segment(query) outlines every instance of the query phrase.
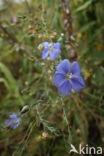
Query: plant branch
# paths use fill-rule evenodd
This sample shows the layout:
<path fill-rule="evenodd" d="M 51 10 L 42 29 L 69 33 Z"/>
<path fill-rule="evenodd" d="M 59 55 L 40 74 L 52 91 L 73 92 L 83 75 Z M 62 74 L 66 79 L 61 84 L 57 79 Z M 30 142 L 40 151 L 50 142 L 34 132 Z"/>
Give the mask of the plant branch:
<path fill-rule="evenodd" d="M 67 44 L 67 49 L 69 53 L 68 52 L 70 60 L 73 61 L 77 59 L 77 54 L 74 49 L 73 47 L 73 43 L 75 47 L 75 41 L 73 35 L 72 24 L 72 20 L 70 8 L 69 6 L 70 0 L 61 0 L 61 5 L 63 13 L 64 18 L 64 22 L 65 28 L 67 39 L 69 42 L 69 44 Z"/>
<path fill-rule="evenodd" d="M 23 49 L 22 43 L 18 43 L 17 39 L 12 36 L 8 31 L 6 27 L 1 24 L 0 23 L 0 27 L 3 31 L 8 37 L 12 42 L 14 44 L 18 44 L 20 49 L 28 56 L 31 58 L 33 58 L 33 57 L 24 47 Z"/>

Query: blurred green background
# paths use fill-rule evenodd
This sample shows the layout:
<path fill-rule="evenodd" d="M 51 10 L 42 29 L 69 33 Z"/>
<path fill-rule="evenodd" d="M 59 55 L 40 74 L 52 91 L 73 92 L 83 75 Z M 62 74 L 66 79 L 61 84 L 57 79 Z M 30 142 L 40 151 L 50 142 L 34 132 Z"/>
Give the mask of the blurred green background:
<path fill-rule="evenodd" d="M 64 0 L 0 0 L 0 156 L 68 156 L 70 149 L 70 143 L 74 144 L 77 149 L 80 143 L 83 146 L 87 145 L 96 147 L 100 146 L 104 148 L 104 72 L 104 0 L 66 0 L 70 4 L 65 9 L 69 8 L 71 13 L 71 22 L 73 30 L 71 28 L 72 40 L 68 40 L 66 27 L 64 23 L 67 18 L 63 5 L 66 1 Z M 72 92 L 71 96 L 61 96 L 53 82 L 53 75 L 55 71 L 55 67 L 58 62 L 53 63 L 49 60 L 42 60 L 41 52 L 37 48 L 40 43 L 45 41 L 49 41 L 57 42 L 59 39 L 61 43 L 62 55 L 62 59 L 68 58 L 72 63 L 75 59 L 79 62 L 85 82 L 85 88 L 79 93 Z M 29 107 L 29 111 L 21 115 L 22 123 L 17 129 L 13 130 L 10 128 L 5 127 L 5 121 L 11 113 L 19 113 L 25 106 Z M 76 156 L 76 152 L 70 155 Z"/>

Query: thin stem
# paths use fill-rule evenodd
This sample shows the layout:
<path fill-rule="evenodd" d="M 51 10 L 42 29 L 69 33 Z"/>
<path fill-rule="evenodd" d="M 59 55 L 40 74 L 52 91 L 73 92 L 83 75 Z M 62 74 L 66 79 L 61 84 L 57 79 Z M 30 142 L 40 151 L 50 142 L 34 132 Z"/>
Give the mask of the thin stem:
<path fill-rule="evenodd" d="M 63 112 L 63 116 L 65 121 L 68 128 L 69 137 L 68 142 L 69 140 L 69 144 L 71 144 L 72 140 L 71 132 L 69 126 L 69 122 L 67 118 L 66 112 L 64 106 L 64 101 L 62 96 L 61 95 L 61 100 Z"/>
<path fill-rule="evenodd" d="M 25 0 L 25 3 L 28 9 L 28 12 L 31 13 L 31 9 L 27 0 Z"/>
<path fill-rule="evenodd" d="M 45 21 L 44 14 L 45 9 L 44 6 L 44 0 L 42 0 L 42 16 L 41 14 L 42 23 L 44 26 L 44 30 L 47 36 L 49 37 L 49 34 L 47 30 L 47 25 Z M 52 41 L 52 39 L 50 38 L 51 43 Z"/>

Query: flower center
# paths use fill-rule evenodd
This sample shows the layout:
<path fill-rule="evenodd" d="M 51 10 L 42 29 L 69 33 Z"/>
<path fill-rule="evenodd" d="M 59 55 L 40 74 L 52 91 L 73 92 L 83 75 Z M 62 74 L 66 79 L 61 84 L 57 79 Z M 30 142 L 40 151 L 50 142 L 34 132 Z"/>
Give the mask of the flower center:
<path fill-rule="evenodd" d="M 11 121 L 14 125 L 15 124 L 15 120 L 13 119 L 11 119 Z"/>
<path fill-rule="evenodd" d="M 68 74 L 66 74 L 66 79 L 71 79 L 72 77 L 72 73 Z"/>
<path fill-rule="evenodd" d="M 49 44 L 49 51 L 52 51 L 53 49 L 53 45 L 51 44 Z"/>
<path fill-rule="evenodd" d="M 53 47 L 50 47 L 49 50 L 52 51 L 53 49 Z"/>

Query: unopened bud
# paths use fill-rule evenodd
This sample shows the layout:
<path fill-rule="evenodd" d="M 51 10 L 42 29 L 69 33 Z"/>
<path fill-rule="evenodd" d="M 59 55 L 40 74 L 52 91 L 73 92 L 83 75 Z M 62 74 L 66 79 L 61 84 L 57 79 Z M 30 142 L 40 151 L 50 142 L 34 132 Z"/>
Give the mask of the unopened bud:
<path fill-rule="evenodd" d="M 62 41 L 62 37 L 61 36 L 58 40 L 58 42 L 61 42 Z"/>
<path fill-rule="evenodd" d="M 64 35 L 64 33 L 61 33 L 62 38 Z"/>
<path fill-rule="evenodd" d="M 42 44 L 41 43 L 38 47 L 39 50 L 43 50 L 44 49 L 44 45 Z"/>
<path fill-rule="evenodd" d="M 28 107 L 27 105 L 23 107 L 21 111 L 21 115 L 22 114 L 28 111 L 29 109 L 29 105 Z"/>

